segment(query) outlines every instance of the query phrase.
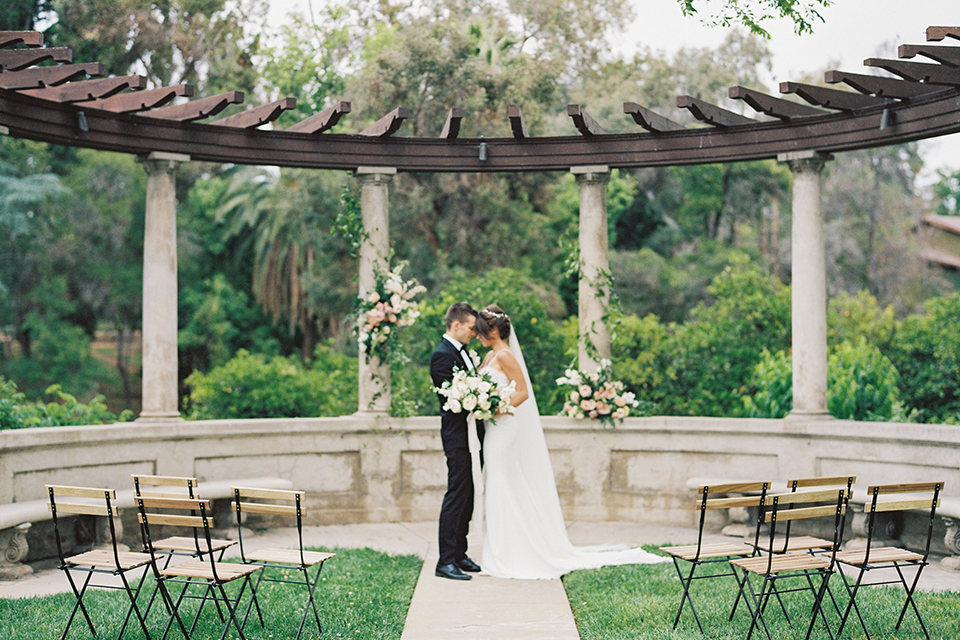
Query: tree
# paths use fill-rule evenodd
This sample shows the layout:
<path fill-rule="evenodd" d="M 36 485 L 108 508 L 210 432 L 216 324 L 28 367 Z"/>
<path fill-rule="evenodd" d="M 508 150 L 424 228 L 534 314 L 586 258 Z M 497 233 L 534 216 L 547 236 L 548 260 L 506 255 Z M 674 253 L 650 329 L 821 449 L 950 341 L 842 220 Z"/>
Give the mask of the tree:
<path fill-rule="evenodd" d="M 796 34 L 812 33 L 814 24 L 824 21 L 817 8 L 832 5 L 832 0 L 724 0 L 719 8 L 704 20 L 707 24 L 727 27 L 738 24 L 748 27 L 752 33 L 769 38 L 770 34 L 760 24 L 770 19 L 781 18 L 792 20 Z M 698 13 L 698 0 L 678 0 L 684 15 L 690 16 Z"/>

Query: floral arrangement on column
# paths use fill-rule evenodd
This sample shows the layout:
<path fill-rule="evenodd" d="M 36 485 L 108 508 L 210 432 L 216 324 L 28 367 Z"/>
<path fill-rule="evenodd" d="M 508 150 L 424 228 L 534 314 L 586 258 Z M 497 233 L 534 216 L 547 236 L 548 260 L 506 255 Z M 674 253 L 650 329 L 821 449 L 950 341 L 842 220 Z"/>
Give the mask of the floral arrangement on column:
<path fill-rule="evenodd" d="M 596 420 L 607 426 L 615 426 L 616 421 L 621 421 L 631 414 L 631 410 L 641 406 L 634 393 L 625 390 L 623 382 L 613 379 L 611 360 L 601 359 L 598 372 L 588 373 L 573 369 L 567 369 L 564 376 L 557 379 L 557 385 L 572 387 L 561 414 L 579 419 L 591 419 Z"/>
<path fill-rule="evenodd" d="M 401 264 L 387 272 L 377 271 L 375 288 L 364 296 L 358 296 L 355 306 L 356 310 L 355 328 L 358 339 L 358 348 L 369 364 L 371 357 L 376 357 L 382 363 L 389 363 L 391 351 L 396 341 L 397 329 L 404 326 L 409 326 L 415 323 L 420 314 L 418 303 L 412 298 L 427 289 L 413 279 L 404 281 L 400 274 L 405 265 Z"/>

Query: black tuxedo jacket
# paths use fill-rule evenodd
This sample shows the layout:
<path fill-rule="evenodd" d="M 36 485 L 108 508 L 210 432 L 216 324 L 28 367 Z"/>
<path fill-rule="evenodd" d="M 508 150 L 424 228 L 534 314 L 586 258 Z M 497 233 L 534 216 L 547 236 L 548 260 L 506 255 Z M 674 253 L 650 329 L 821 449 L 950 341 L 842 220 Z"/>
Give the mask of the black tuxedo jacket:
<path fill-rule="evenodd" d="M 430 372 L 433 383 L 436 388 L 440 388 L 443 382 L 452 380 L 454 367 L 467 370 L 468 366 L 452 343 L 446 339 L 442 339 L 431 356 Z M 446 399 L 438 393 L 441 409 L 441 438 L 444 450 L 448 451 L 456 449 L 468 449 L 467 422 L 468 412 L 464 411 L 453 413 L 442 409 Z M 482 427 L 478 425 L 478 432 L 482 434 Z"/>

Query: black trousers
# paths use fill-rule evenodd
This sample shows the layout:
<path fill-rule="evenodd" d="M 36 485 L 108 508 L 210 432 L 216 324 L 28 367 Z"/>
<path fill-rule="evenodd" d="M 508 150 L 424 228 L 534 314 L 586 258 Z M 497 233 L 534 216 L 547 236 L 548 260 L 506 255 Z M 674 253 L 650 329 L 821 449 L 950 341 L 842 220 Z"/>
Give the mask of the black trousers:
<path fill-rule="evenodd" d="M 447 489 L 443 499 L 439 521 L 439 547 L 440 557 L 438 565 L 455 564 L 466 556 L 469 525 L 473 512 L 475 492 L 472 475 L 472 464 L 469 448 L 456 448 L 445 451 L 448 472 Z"/>

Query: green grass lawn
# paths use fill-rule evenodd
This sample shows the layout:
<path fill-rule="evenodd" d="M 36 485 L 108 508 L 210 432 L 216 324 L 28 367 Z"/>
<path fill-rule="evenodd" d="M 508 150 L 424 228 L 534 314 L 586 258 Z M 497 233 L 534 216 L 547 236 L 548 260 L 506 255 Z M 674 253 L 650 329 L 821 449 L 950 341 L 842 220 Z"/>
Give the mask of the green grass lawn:
<path fill-rule="evenodd" d="M 687 607 L 676 630 L 671 627 L 683 592 L 674 567 L 672 563 L 657 565 L 633 565 L 571 572 L 563 580 L 582 640 L 704 640 Z M 731 576 L 714 580 L 695 581 L 693 591 L 698 612 L 710 640 L 744 639 L 751 621 L 742 603 L 733 621 L 727 620 L 737 590 Z M 873 638 L 924 639 L 923 633 L 912 612 L 908 611 L 900 631 L 894 634 L 894 625 L 904 600 L 903 590 L 892 587 L 863 588 L 856 598 Z M 957 640 L 960 636 L 960 592 L 943 593 L 918 593 L 915 597 L 932 640 Z M 784 596 L 790 615 L 795 618 L 795 626 L 791 628 L 774 602 L 769 605 L 766 615 L 772 636 L 777 640 L 804 638 L 813 599 L 806 594 L 792 593 Z M 858 640 L 866 637 L 853 612 L 843 632 L 843 640 Z M 839 575 L 834 575 L 829 584 L 841 608 L 847 603 L 847 596 Z M 811 638 L 829 638 L 819 621 Z M 838 617 L 828 603 L 828 616 L 836 631 Z M 753 639 L 767 640 L 762 630 L 754 631 Z"/>
<path fill-rule="evenodd" d="M 305 640 L 326 639 L 397 640 L 400 636 L 422 563 L 417 556 L 392 556 L 368 549 L 323 549 L 338 554 L 325 563 L 315 595 L 324 632 L 320 637 L 310 616 L 301 637 Z M 18 599 L 0 599 L 0 637 L 4 640 L 43 640 L 59 638 L 75 599 L 71 592 L 52 596 Z M 253 613 L 245 628 L 245 636 L 260 639 L 291 639 L 295 636 L 307 597 L 294 586 L 264 583 L 258 593 L 266 628 L 262 629 Z M 122 591 L 91 589 L 84 598 L 100 638 L 115 638 L 129 601 Z M 212 606 L 207 605 L 194 638 L 220 638 L 221 625 Z M 166 622 L 162 607 L 155 603 L 147 620 L 151 635 L 159 637 Z M 87 639 L 92 637 L 81 617 L 74 621 L 67 640 Z M 132 640 L 145 638 L 139 626 L 134 619 L 125 631 L 124 638 Z M 153 584 L 153 577 L 148 577 L 139 601 L 146 602 Z M 168 638 L 182 638 L 180 631 L 172 630 Z M 191 619 L 184 617 L 188 628 Z M 235 630 L 229 637 L 238 638 Z"/>

